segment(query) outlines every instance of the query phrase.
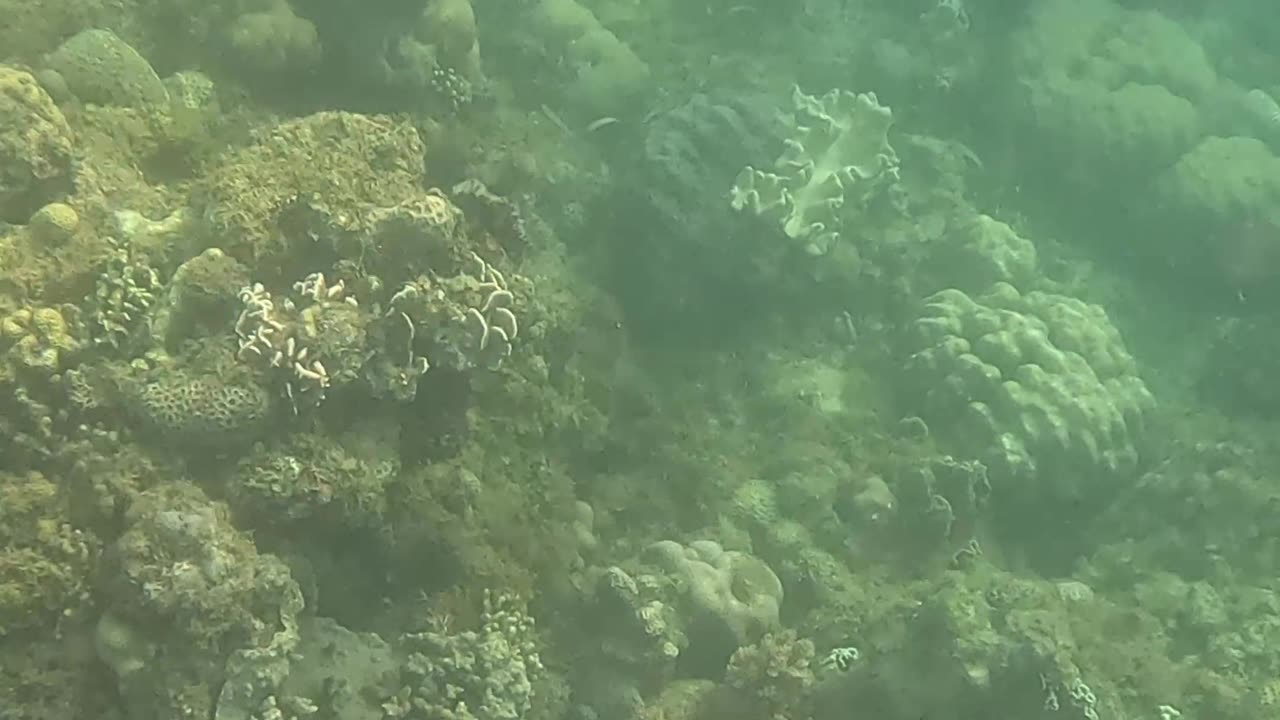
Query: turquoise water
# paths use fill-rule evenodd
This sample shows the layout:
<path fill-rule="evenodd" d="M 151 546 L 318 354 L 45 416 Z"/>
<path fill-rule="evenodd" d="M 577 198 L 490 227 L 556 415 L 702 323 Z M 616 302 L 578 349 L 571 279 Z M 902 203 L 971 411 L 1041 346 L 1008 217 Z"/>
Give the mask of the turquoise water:
<path fill-rule="evenodd" d="M 1274 75 L 1279 24 L 1269 5 L 1056 0 L 806 0 L 794 3 L 652 0 L 121 0 L 0 1 L 0 720 L 1268 720 L 1280 713 L 1280 518 L 1276 303 L 1280 298 L 1280 87 Z"/>

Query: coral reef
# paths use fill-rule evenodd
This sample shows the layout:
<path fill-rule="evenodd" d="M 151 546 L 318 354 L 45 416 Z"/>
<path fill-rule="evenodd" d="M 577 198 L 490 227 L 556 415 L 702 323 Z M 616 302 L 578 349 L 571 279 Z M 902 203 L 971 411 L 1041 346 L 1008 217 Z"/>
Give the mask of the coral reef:
<path fill-rule="evenodd" d="M 1270 385 L 1280 247 L 1280 121 L 1271 18 L 1232 6 L 1043 0 L 1016 12 L 993 0 L 891 3 L 578 0 L 353 2 L 349 0 L 82 0 L 0 3 L 0 299 L 0 637 L 0 720 L 441 720 L 710 720 L 802 720 L 1012 717 L 1077 720 L 1274 717 L 1280 704 L 1274 418 L 1280 399 Z M 864 91 L 805 95 L 796 81 L 839 87 L 851 70 Z M 1196 283 L 1161 285 L 1172 271 Z"/>

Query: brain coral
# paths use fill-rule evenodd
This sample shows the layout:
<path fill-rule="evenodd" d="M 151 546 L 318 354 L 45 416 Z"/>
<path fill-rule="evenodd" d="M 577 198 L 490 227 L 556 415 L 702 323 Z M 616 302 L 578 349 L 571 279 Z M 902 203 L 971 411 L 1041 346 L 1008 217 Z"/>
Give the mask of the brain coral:
<path fill-rule="evenodd" d="M 1065 296 L 1041 292 L 1022 293 L 1002 282 L 976 300 L 957 290 L 945 290 L 929 297 L 922 316 L 914 323 L 906 372 L 907 383 L 924 417 L 960 448 L 988 463 L 994 479 L 1016 479 L 1043 503 L 1076 496 L 1091 485 L 1135 468 L 1138 462 L 1137 442 L 1153 401 L 1119 335 L 1102 308 Z"/>
<path fill-rule="evenodd" d="M 72 165 L 71 131 L 63 115 L 32 75 L 16 68 L 0 65 L 0 222 L 24 223 L 39 208 L 70 188 Z"/>

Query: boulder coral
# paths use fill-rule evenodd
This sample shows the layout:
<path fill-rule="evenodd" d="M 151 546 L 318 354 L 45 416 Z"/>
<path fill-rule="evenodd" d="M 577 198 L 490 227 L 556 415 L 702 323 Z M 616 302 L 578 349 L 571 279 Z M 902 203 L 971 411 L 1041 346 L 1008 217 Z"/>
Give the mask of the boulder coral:
<path fill-rule="evenodd" d="M 904 379 L 912 402 L 955 452 L 982 460 L 990 470 L 993 498 L 1024 511 L 1033 508 L 1054 513 L 1105 497 L 1117 478 L 1138 469 L 1145 418 L 1155 404 L 1120 336 L 1102 308 L 1071 297 L 1042 292 L 1020 293 L 1008 284 L 999 284 L 976 298 L 951 288 L 927 298 L 921 317 L 911 327 Z"/>

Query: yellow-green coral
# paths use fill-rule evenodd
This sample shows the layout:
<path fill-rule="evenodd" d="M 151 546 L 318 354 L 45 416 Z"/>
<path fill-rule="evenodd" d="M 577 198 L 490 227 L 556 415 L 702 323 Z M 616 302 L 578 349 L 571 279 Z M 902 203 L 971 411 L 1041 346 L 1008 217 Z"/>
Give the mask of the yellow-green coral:
<path fill-rule="evenodd" d="M 72 169 L 72 144 L 71 131 L 62 113 L 30 73 L 0 64 L 0 221 L 23 222 L 38 208 L 69 189 Z"/>
<path fill-rule="evenodd" d="M 79 344 L 73 336 L 71 326 L 60 310 L 47 307 L 25 307 L 14 312 L 0 320 L 0 346 L 7 347 L 6 356 L 15 367 L 47 377 L 62 369 L 65 356 L 78 348 Z"/>
<path fill-rule="evenodd" d="M 46 204 L 31 217 L 28 227 L 33 239 L 41 243 L 57 245 L 65 241 L 74 235 L 80 224 L 79 214 L 69 205 L 59 202 Z"/>

